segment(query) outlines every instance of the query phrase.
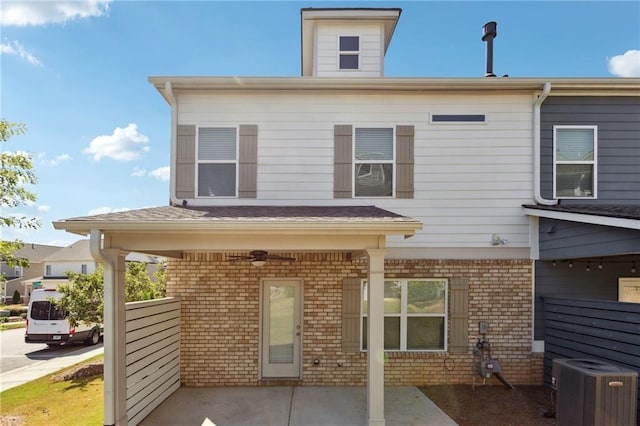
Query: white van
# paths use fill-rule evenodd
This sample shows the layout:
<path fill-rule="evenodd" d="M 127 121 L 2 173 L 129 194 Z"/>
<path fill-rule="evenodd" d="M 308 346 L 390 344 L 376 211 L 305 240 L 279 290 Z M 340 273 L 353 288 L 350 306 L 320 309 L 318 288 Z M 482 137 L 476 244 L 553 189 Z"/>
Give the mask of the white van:
<path fill-rule="evenodd" d="M 73 329 L 68 322 L 65 312 L 59 310 L 50 300 L 63 298 L 61 293 L 52 289 L 37 289 L 32 291 L 28 307 L 25 337 L 25 343 L 45 343 L 50 346 L 55 346 L 75 342 L 83 342 L 88 345 L 94 345 L 99 342 L 101 331 L 100 325 L 96 324 L 85 324 L 81 322 Z"/>

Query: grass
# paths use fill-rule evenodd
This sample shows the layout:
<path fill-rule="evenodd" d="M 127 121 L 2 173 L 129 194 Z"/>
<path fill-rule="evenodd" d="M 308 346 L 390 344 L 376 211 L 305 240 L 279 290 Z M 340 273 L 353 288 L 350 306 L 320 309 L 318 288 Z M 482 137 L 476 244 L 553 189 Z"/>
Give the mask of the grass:
<path fill-rule="evenodd" d="M 19 416 L 25 420 L 24 425 L 31 426 L 59 425 L 78 426 L 103 425 L 103 379 L 102 375 L 59 382 L 52 382 L 51 377 L 60 373 L 60 371 L 36 380 L 0 393 L 1 406 L 0 411 L 0 416 Z M 103 355 L 99 355 L 70 368 L 102 359 Z"/>
<path fill-rule="evenodd" d="M 20 321 L 16 322 L 10 322 L 0 323 L 0 331 L 3 331 L 12 329 L 25 328 L 26 326 L 26 322 L 24 321 Z"/>

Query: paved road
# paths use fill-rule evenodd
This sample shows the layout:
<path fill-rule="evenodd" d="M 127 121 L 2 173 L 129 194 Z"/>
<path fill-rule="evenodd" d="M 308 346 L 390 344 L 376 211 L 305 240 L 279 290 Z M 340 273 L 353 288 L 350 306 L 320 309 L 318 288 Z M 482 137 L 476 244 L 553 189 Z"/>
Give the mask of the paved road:
<path fill-rule="evenodd" d="M 44 344 L 24 343 L 24 329 L 5 330 L 0 333 L 0 392 L 10 388 L 37 378 L 78 362 L 102 352 L 102 343 L 90 347 L 75 344 L 51 348 Z"/>

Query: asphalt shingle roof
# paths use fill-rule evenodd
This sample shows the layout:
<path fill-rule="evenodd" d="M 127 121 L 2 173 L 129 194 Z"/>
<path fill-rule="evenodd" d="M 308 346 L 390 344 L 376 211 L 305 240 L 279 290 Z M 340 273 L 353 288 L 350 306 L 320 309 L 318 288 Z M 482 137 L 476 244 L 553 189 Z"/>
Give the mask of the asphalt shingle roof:
<path fill-rule="evenodd" d="M 102 221 L 109 222 L 117 221 L 119 222 L 192 221 L 253 220 L 283 221 L 288 222 L 313 221 L 342 221 L 370 219 L 375 220 L 402 220 L 413 219 L 373 206 L 233 206 L 189 207 L 166 206 L 125 211 L 89 216 L 70 218 L 64 221 L 69 222 L 89 221 L 96 222 Z"/>

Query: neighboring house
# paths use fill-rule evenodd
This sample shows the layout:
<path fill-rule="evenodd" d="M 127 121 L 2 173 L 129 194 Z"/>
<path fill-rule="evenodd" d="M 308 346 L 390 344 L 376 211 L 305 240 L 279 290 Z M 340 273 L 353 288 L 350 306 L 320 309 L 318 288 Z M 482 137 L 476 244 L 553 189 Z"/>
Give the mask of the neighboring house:
<path fill-rule="evenodd" d="M 553 89 L 542 105 L 540 121 L 540 196 L 535 205 L 526 205 L 526 212 L 539 229 L 539 258 L 535 266 L 535 340 L 542 341 L 544 333 L 543 297 L 572 297 L 640 303 L 640 90 L 631 86 L 625 93 L 615 92 L 605 85 L 601 90 L 555 96 Z"/>
<path fill-rule="evenodd" d="M 58 250 L 43 259 L 41 263 L 40 275 L 21 281 L 26 295 L 29 296 L 32 290 L 37 288 L 56 289 L 59 285 L 68 283 L 67 273 L 71 272 L 87 274 L 91 274 L 95 271 L 98 264 L 91 254 L 89 245 L 90 241 L 86 239 L 77 241 L 63 248 L 58 248 Z M 154 265 L 158 263 L 157 257 L 145 255 L 138 253 L 131 253 L 126 256 L 126 261 L 132 261 L 145 262 L 151 265 L 150 273 L 151 275 L 155 269 Z"/>
<path fill-rule="evenodd" d="M 13 295 L 17 289 L 21 297 L 21 302 L 26 302 L 25 297 L 28 297 L 29 293 L 25 293 L 25 289 L 22 283 L 26 279 L 36 278 L 42 274 L 43 263 L 43 259 L 61 249 L 62 247 L 29 243 L 25 243 L 23 247 L 14 254 L 20 258 L 26 258 L 29 262 L 29 267 L 25 268 L 19 267 L 11 267 L 4 261 L 0 262 L 0 272 L 6 281 L 3 284 L 3 299 L 4 303 L 11 303 Z"/>
<path fill-rule="evenodd" d="M 150 81 L 171 106 L 171 206 L 68 219 L 54 224 L 56 228 L 91 237 L 93 257 L 105 263 L 107 334 L 105 390 L 105 425 L 126 422 L 126 384 L 124 338 L 124 256 L 132 250 L 169 257 L 167 293 L 182 300 L 179 375 L 172 379 L 186 386 L 226 386 L 279 384 L 322 385 L 367 385 L 368 425 L 384 425 L 384 385 L 421 385 L 435 383 L 470 383 L 477 372 L 473 350 L 478 338 L 478 322 L 486 321 L 494 355 L 500 359 L 504 375 L 514 384 L 542 383 L 542 355 L 534 350 L 533 322 L 534 260 L 537 255 L 536 220 L 530 222 L 521 205 L 534 203 L 537 114 L 550 84 L 554 93 L 622 93 L 640 89 L 639 79 L 384 78 L 384 57 L 400 15 L 400 9 L 302 9 L 302 77 L 150 77 Z M 166 351 L 177 350 L 167 342 Z"/>

